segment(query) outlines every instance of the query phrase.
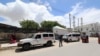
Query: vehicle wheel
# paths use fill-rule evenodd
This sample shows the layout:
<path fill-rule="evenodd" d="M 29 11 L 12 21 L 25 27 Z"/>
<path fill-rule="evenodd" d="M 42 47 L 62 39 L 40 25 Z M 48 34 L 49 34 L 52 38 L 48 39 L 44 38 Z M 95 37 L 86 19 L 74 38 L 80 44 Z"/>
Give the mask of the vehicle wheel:
<path fill-rule="evenodd" d="M 48 46 L 52 46 L 52 42 L 50 41 L 48 41 L 46 45 Z"/>
<path fill-rule="evenodd" d="M 22 49 L 26 50 L 30 49 L 30 44 L 24 44 L 22 47 Z"/>

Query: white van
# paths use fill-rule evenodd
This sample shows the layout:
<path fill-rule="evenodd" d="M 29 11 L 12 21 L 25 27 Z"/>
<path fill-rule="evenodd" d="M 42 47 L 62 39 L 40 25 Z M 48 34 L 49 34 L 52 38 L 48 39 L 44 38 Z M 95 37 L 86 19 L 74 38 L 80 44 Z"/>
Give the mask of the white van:
<path fill-rule="evenodd" d="M 67 34 L 63 36 L 63 40 L 66 42 L 79 41 L 81 36 L 80 37 L 80 33 L 70 33 L 68 34 Z"/>
<path fill-rule="evenodd" d="M 32 36 L 30 37 L 32 38 L 29 38 L 23 39 L 18 42 L 18 47 L 22 47 L 24 49 L 28 49 L 32 46 L 44 46 L 42 45 L 47 46 L 51 46 L 55 41 L 55 35 L 53 33 L 43 32 L 41 33 L 36 33 Z"/>

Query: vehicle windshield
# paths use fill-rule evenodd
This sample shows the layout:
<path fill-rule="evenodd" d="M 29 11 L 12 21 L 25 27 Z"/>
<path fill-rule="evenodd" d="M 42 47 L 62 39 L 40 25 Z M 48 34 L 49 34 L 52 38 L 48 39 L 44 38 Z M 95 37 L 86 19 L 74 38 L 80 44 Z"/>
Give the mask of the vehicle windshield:
<path fill-rule="evenodd" d="M 77 37 L 81 35 L 79 34 L 73 34 L 72 36 L 73 36 Z"/>
<path fill-rule="evenodd" d="M 67 36 L 69 37 L 74 36 L 75 37 L 79 37 L 81 35 L 79 34 L 68 34 Z"/>

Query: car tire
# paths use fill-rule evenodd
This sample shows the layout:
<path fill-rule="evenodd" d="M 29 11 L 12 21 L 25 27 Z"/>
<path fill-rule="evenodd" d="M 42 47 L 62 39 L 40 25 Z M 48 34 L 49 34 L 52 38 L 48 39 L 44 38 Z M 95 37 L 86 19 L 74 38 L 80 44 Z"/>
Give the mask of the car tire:
<path fill-rule="evenodd" d="M 46 45 L 47 46 L 52 46 L 52 42 L 50 41 L 48 41 Z"/>
<path fill-rule="evenodd" d="M 26 50 L 30 49 L 30 44 L 24 44 L 22 47 L 22 49 Z"/>

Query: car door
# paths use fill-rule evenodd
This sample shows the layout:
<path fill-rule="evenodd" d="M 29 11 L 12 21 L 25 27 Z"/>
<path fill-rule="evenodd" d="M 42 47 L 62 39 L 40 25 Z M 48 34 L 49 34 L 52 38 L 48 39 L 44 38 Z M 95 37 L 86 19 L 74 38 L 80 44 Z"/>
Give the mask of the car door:
<path fill-rule="evenodd" d="M 49 34 L 43 34 L 43 43 L 45 43 L 51 38 L 47 35 Z"/>
<path fill-rule="evenodd" d="M 72 37 L 70 33 L 69 35 L 67 35 L 68 42 L 69 41 L 73 40 L 72 39 Z"/>
<path fill-rule="evenodd" d="M 41 34 L 37 34 L 35 38 L 36 42 L 38 43 L 36 44 L 41 44 L 42 40 L 42 38 Z"/>

